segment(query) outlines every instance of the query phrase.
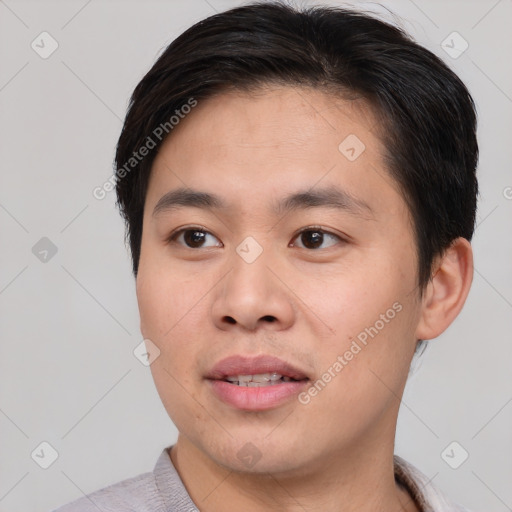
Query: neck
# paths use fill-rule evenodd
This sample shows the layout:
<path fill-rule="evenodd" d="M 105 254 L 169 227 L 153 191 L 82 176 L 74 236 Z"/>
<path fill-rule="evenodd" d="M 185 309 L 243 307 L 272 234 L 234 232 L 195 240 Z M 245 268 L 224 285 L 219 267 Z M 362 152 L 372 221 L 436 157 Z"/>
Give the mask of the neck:
<path fill-rule="evenodd" d="M 323 457 L 321 461 L 312 461 L 308 468 L 280 473 L 246 473 L 235 472 L 219 465 L 182 435 L 171 451 L 171 458 L 192 499 L 202 512 L 222 512 L 226 510 L 226 503 L 230 504 L 229 509 L 256 512 L 274 510 L 289 512 L 332 512 L 369 512 L 377 509 L 382 512 L 418 512 L 414 502 L 406 491 L 397 486 L 394 476 L 392 442 L 390 450 L 379 446 L 369 451 L 360 449 L 346 453 L 332 452 L 328 458 Z"/>

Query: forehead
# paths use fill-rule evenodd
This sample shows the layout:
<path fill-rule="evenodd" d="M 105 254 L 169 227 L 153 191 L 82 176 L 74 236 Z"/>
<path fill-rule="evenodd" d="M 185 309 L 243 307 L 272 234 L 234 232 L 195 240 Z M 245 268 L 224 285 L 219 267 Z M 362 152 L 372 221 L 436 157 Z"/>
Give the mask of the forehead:
<path fill-rule="evenodd" d="M 227 192 L 239 190 L 263 197 L 317 186 L 342 185 L 356 197 L 363 195 L 379 203 L 383 187 L 391 188 L 396 194 L 396 186 L 385 170 L 383 160 L 384 148 L 377 133 L 380 126 L 369 105 L 362 99 L 348 100 L 316 89 L 291 87 L 266 87 L 250 92 L 233 91 L 222 93 L 201 102 L 175 127 L 160 149 L 153 165 L 147 199 L 155 203 L 159 198 L 155 195 L 179 187 Z"/>
<path fill-rule="evenodd" d="M 236 151 L 255 148 L 262 152 L 266 149 L 293 148 L 297 151 L 300 147 L 304 151 L 316 149 L 321 139 L 334 150 L 337 157 L 338 144 L 350 134 L 357 135 L 371 147 L 379 143 L 378 136 L 372 132 L 379 127 L 371 108 L 364 99 L 345 99 L 318 89 L 287 86 L 266 86 L 247 92 L 236 90 L 225 92 L 199 102 L 192 112 L 178 124 L 162 148 L 180 142 L 185 138 L 200 139 L 203 147 L 212 146 L 219 149 L 237 146 Z M 193 124 L 193 134 L 189 128 Z"/>

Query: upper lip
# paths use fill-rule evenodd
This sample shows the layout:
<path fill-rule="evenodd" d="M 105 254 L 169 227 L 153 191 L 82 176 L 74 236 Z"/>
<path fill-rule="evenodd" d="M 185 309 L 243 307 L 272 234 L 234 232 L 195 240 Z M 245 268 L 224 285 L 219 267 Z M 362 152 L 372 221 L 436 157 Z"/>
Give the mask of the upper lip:
<path fill-rule="evenodd" d="M 268 373 L 276 373 L 297 380 L 309 379 L 306 373 L 293 365 L 276 357 L 267 355 L 253 356 L 234 355 L 226 358 L 216 363 L 206 377 L 213 380 L 223 380 L 230 376 L 245 375 L 252 375 Z"/>

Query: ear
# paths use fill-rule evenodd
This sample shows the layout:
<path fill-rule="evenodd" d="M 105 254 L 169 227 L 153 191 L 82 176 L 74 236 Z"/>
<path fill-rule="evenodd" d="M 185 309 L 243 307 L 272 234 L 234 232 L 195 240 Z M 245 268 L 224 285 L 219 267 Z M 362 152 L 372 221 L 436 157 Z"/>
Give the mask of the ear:
<path fill-rule="evenodd" d="M 433 276 L 426 287 L 422 299 L 422 310 L 416 332 L 416 339 L 428 340 L 439 336 L 453 321 L 462 309 L 470 289 L 473 276 L 473 260 L 472 249 L 469 241 L 463 238 L 457 238 L 443 254 L 434 262 Z"/>

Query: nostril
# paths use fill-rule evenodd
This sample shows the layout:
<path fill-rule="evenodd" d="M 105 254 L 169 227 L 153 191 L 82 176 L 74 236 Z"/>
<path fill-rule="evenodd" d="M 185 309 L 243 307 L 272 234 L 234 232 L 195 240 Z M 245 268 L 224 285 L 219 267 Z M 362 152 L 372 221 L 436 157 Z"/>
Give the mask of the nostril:
<path fill-rule="evenodd" d="M 267 316 L 262 317 L 262 321 L 263 320 L 270 322 L 274 322 L 276 319 L 275 317 L 270 315 L 265 315 Z"/>
<path fill-rule="evenodd" d="M 226 321 L 231 324 L 236 324 L 236 320 L 233 318 L 229 316 L 227 316 L 225 317 L 225 321 Z"/>

